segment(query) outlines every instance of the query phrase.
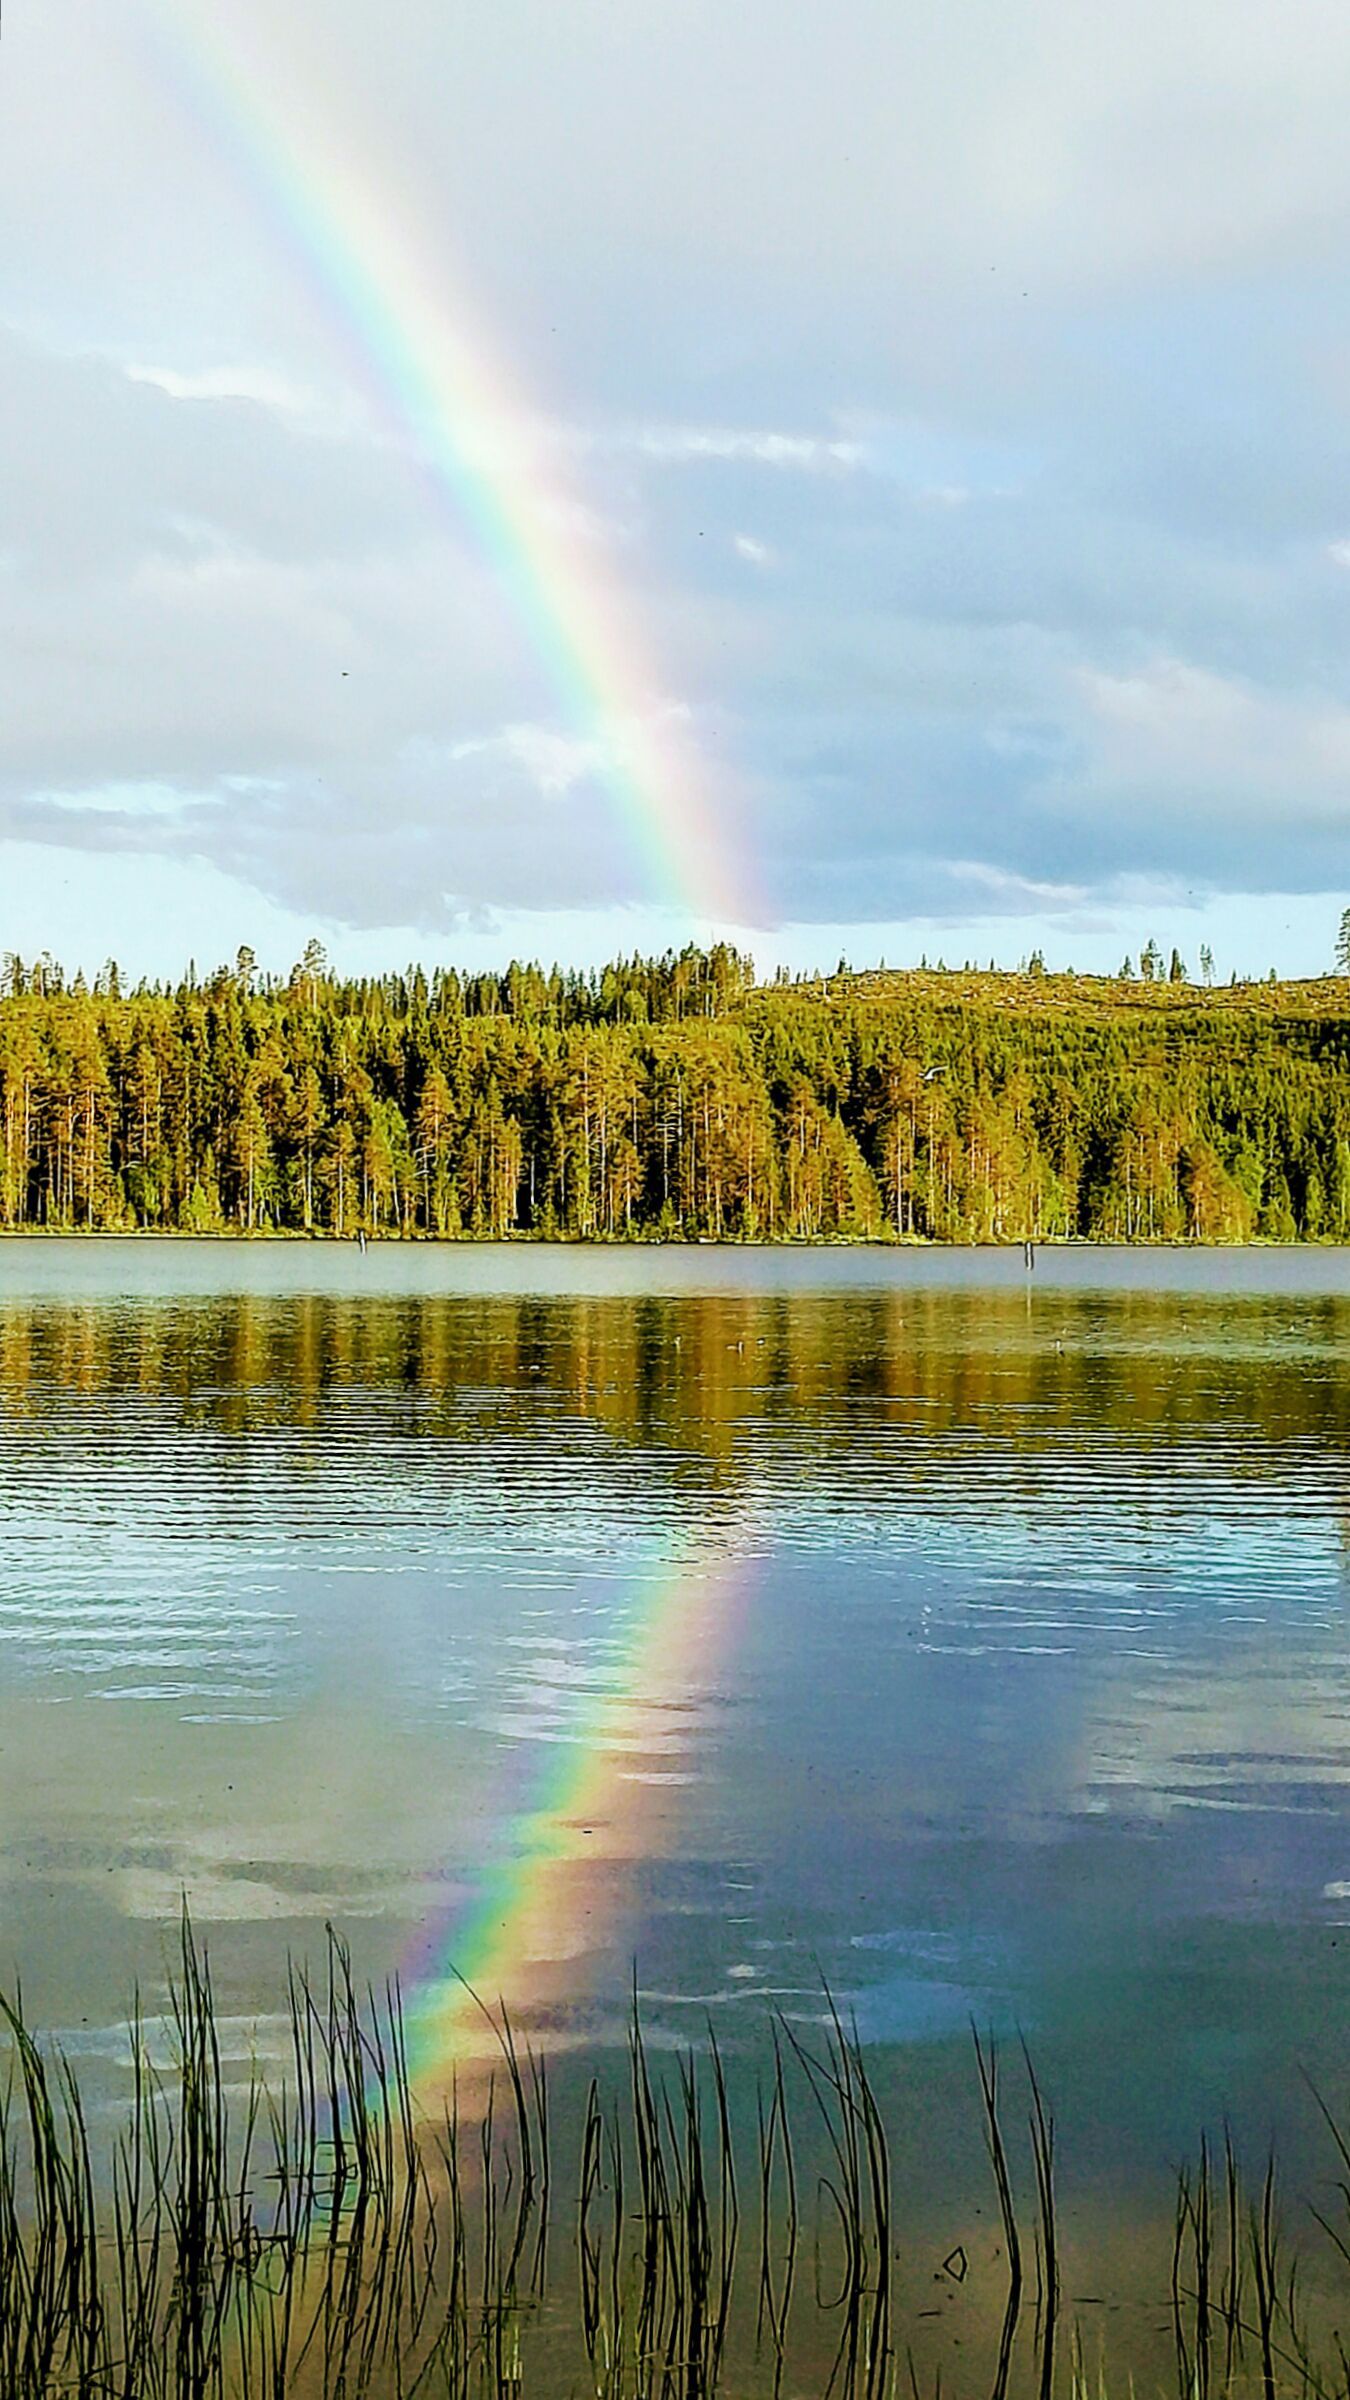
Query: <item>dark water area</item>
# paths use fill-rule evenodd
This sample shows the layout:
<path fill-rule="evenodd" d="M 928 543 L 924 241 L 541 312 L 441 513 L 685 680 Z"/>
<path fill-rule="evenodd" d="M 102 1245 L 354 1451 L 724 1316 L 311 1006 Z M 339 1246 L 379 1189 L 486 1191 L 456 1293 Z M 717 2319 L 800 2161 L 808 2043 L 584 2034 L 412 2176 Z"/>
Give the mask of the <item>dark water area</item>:
<path fill-rule="evenodd" d="M 1319 1252 L 1022 1254 L 314 1250 L 181 1244 L 0 1244 L 0 1973 L 96 2074 L 111 2069 L 134 1980 L 154 1999 L 185 1892 L 240 2056 L 269 2054 L 288 1952 L 316 1954 L 333 1922 L 363 1973 L 404 1979 L 418 2089 L 431 2106 L 479 2041 L 451 1971 L 457 1965 L 556 2056 L 560 2092 L 621 2069 L 632 1974 L 657 2049 L 716 2033 L 735 2075 L 764 2054 L 770 2013 L 817 2023 L 824 1980 L 856 2023 L 893 2130 L 899 2217 L 925 2262 L 989 2209 L 970 2024 L 1028 2043 L 1058 2122 L 1060 2184 L 1086 2259 L 1166 2223 L 1174 2165 L 1226 2118 L 1252 2158 L 1277 2137 L 1291 2186 L 1316 2198 L 1334 2177 L 1305 2078 L 1350 2095 L 1349 1258 Z"/>

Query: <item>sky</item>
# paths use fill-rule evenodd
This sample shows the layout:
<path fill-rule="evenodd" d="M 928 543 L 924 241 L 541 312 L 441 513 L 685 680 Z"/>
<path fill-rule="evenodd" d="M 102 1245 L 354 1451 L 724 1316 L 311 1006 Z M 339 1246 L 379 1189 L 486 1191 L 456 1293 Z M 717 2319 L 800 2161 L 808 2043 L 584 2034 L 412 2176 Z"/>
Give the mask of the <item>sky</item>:
<path fill-rule="evenodd" d="M 316 935 L 338 963 L 573 961 L 730 934 L 765 968 L 969 958 L 1111 969 L 1151 938 L 1236 973 L 1321 972 L 1350 892 L 1350 22 L 1341 1 L 1168 0 L 531 0 L 286 0 L 7 0 L 0 43 L 0 948 L 165 975 L 251 947 L 279 971 Z"/>

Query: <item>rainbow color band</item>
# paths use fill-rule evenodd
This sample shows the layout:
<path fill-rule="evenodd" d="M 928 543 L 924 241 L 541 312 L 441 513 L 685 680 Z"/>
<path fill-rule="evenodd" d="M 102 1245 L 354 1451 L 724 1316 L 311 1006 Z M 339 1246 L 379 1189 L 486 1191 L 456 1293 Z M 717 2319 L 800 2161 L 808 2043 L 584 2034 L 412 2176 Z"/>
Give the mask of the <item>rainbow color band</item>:
<path fill-rule="evenodd" d="M 684 722 L 642 652 L 634 612 L 581 508 L 545 474 L 540 445 L 449 278 L 446 262 L 427 263 L 377 182 L 327 121 L 318 97 L 307 88 L 303 112 L 277 98 L 268 66 L 248 60 L 203 8 L 183 0 L 142 0 L 153 73 L 232 166 L 323 301 L 383 405 L 492 567 L 573 731 L 592 751 L 654 898 L 692 914 L 703 930 L 733 929 L 759 919 L 728 829 L 726 802 L 714 809 Z"/>
<path fill-rule="evenodd" d="M 403 1972 L 411 2080 L 424 2098 L 445 2087 L 467 2049 L 490 2053 L 494 2038 L 482 2010 L 503 1999 L 514 2017 L 551 1995 L 551 1980 L 568 2003 L 578 1997 L 578 1962 L 611 1941 L 636 1861 L 651 1855 L 670 1809 L 670 1784 L 678 1782 L 689 1722 L 717 1688 L 751 1592 L 754 1560 L 748 1553 L 658 1561 L 643 1569 L 608 1671 L 582 1704 L 566 1739 L 544 1748 L 543 1782 L 501 1843 L 498 1863 L 468 1903 L 423 1933 Z"/>

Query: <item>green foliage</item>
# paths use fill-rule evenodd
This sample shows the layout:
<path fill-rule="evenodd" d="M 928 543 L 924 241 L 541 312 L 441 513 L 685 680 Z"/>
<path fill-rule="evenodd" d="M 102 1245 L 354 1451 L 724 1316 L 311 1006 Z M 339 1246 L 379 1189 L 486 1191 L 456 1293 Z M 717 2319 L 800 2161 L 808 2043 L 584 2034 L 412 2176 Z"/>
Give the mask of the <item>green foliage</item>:
<path fill-rule="evenodd" d="M 47 958 L 0 972 L 0 1227 L 448 1237 L 1017 1240 L 1054 1236 L 1124 1240 L 1350 1239 L 1350 1004 L 1343 982 L 1196 989 L 1149 944 L 1139 980 L 1024 974 L 951 969 L 754 984 L 748 960 L 727 947 L 618 962 L 589 977 L 512 962 L 502 977 L 435 972 L 345 981 L 313 943 L 288 979 L 262 977 L 249 951 L 202 982 L 132 990 L 110 960 L 90 991 Z"/>

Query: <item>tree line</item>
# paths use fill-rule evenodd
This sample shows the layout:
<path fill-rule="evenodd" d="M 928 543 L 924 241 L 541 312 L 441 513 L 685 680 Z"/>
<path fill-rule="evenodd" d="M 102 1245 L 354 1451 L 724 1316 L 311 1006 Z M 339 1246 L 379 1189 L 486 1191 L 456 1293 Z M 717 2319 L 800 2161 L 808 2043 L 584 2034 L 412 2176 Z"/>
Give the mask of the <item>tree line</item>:
<path fill-rule="evenodd" d="M 1350 1000 L 1343 983 L 1203 989 L 1174 980 L 916 972 L 755 982 L 748 958 L 726 946 L 621 962 L 585 976 L 514 963 L 502 976 L 409 971 L 385 978 L 339 978 L 314 943 L 287 977 L 260 977 L 251 952 L 204 977 L 132 989 L 111 963 L 92 984 L 10 957 L 0 975 L 0 1228 L 450 1237 L 1013 1240 L 1071 1237 L 1117 1241 L 1350 1239 Z"/>

